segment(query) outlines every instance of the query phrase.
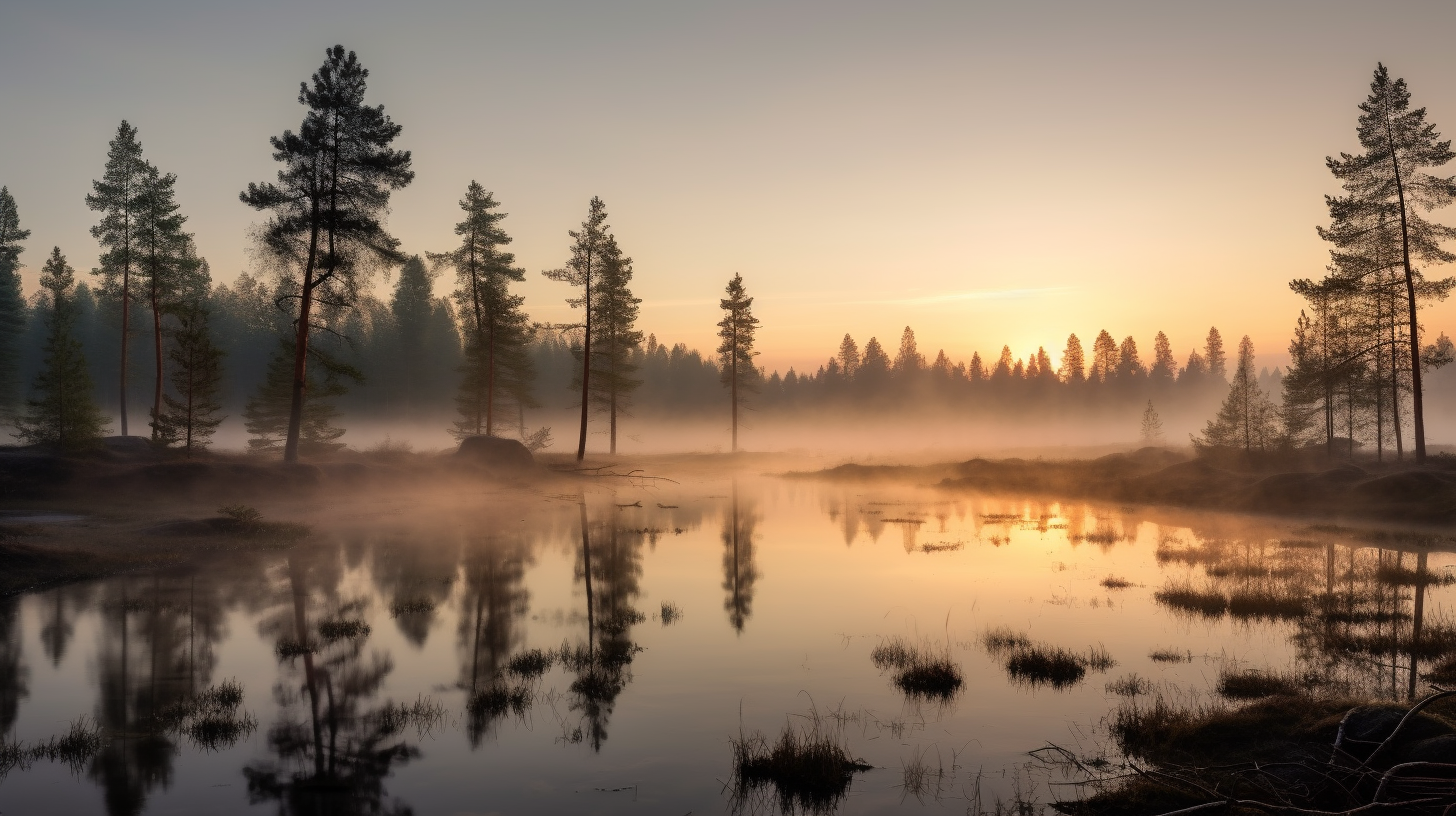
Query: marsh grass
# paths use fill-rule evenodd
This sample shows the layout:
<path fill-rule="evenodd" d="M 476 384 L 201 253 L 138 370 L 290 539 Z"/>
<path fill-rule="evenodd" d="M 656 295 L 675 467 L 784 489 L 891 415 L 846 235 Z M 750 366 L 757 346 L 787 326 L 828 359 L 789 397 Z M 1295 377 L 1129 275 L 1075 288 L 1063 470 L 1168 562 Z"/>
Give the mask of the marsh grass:
<path fill-rule="evenodd" d="M 507 663 L 506 668 L 506 673 L 519 677 L 530 679 L 538 678 L 545 674 L 556 662 L 557 656 L 555 652 L 548 652 L 537 648 L 521 652 L 511 657 Z"/>
<path fill-rule="evenodd" d="M 683 613 L 682 609 L 677 604 L 670 601 L 665 601 L 661 602 L 660 619 L 661 623 L 664 627 L 669 626 L 681 620 Z"/>
<path fill-rule="evenodd" d="M 1028 636 L 1006 628 L 995 628 L 985 632 L 982 637 L 982 644 L 991 656 L 1005 659 L 1005 669 L 1012 680 L 1031 686 L 1048 685 L 1056 689 L 1066 688 L 1080 682 L 1089 670 L 1103 672 L 1117 665 L 1117 661 L 1100 645 L 1090 648 L 1084 653 L 1033 641 Z"/>
<path fill-rule="evenodd" d="M 180 701 L 169 706 L 157 715 L 155 723 L 161 730 L 186 736 L 199 748 L 206 751 L 215 751 L 229 748 L 251 735 L 258 725 L 256 718 L 240 708 L 245 695 L 242 685 L 233 678 L 206 689 L 187 700 Z"/>
<path fill-rule="evenodd" d="M 1256 669 L 1240 670 L 1227 668 L 1221 670 L 1216 690 L 1221 697 L 1237 700 L 1249 700 L 1277 696 L 1295 696 L 1302 691 L 1303 685 L 1298 678 L 1291 675 Z"/>
<path fill-rule="evenodd" d="M 1081 681 L 1085 675 L 1087 667 L 1079 655 L 1064 648 L 1039 644 L 1014 651 L 1007 660 L 1006 671 L 1014 679 L 1032 686 L 1045 684 L 1057 689 L 1068 687 Z"/>
<path fill-rule="evenodd" d="M 392 617 L 399 617 L 414 614 L 427 614 L 433 612 L 436 605 L 434 601 L 427 598 L 421 597 L 417 598 L 397 598 L 391 602 L 390 611 Z"/>
<path fill-rule="evenodd" d="M 787 721 L 777 741 L 771 744 L 761 732 L 730 738 L 733 756 L 734 810 L 748 809 L 755 793 L 772 788 L 782 813 L 830 814 L 835 812 L 850 788 L 855 774 L 870 770 L 874 767 L 851 755 L 838 732 L 827 727 L 817 713 L 811 713 L 799 727 Z"/>
<path fill-rule="evenodd" d="M 634 609 L 629 608 L 618 611 L 602 620 L 597 624 L 597 628 L 603 633 L 615 636 L 623 633 L 632 626 L 646 621 L 646 615 Z"/>
<path fill-rule="evenodd" d="M 1200 590 L 1185 582 L 1171 582 L 1154 593 L 1154 600 L 1175 610 L 1195 614 L 1200 616 L 1214 618 L 1222 616 L 1228 610 L 1228 600 L 1223 593 L 1213 590 Z"/>
<path fill-rule="evenodd" d="M 1157 648 L 1149 652 L 1148 658 L 1154 662 L 1163 663 L 1191 663 L 1193 659 L 1191 651 L 1171 648 Z"/>
<path fill-rule="evenodd" d="M 321 621 L 318 625 L 319 637 L 326 643 L 332 643 L 340 640 L 362 638 L 367 637 L 371 631 L 369 624 L 360 619 L 337 619 Z"/>
<path fill-rule="evenodd" d="M 101 727 L 89 717 L 84 716 L 72 722 L 66 733 L 53 736 L 44 742 L 28 746 L 23 743 L 0 743 L 0 779 L 14 769 L 26 770 L 38 761 L 61 762 L 68 766 L 74 775 L 84 771 L 90 759 L 100 752 L 106 744 Z"/>
<path fill-rule="evenodd" d="M 1310 613 L 1311 607 L 1308 599 L 1302 595 L 1292 593 L 1281 594 L 1269 589 L 1250 588 L 1235 590 L 1228 595 L 1228 613 L 1235 618 L 1296 619 L 1305 617 Z"/>
<path fill-rule="evenodd" d="M 275 654 L 281 660 L 290 660 L 297 657 L 318 652 L 318 647 L 312 644 L 286 638 L 278 641 L 275 645 Z"/>
<path fill-rule="evenodd" d="M 381 734 L 392 735 L 400 733 L 407 727 L 414 727 L 419 736 L 425 736 L 444 721 L 446 713 L 445 707 L 430 696 L 421 694 L 412 704 L 388 702 L 381 708 L 370 715 Z"/>
<path fill-rule="evenodd" d="M 529 687 L 522 685 L 513 685 L 496 684 L 480 690 L 471 695 L 467 703 L 467 712 L 474 717 L 488 719 L 495 719 L 511 713 L 523 718 L 531 707 L 534 697 Z"/>
<path fill-rule="evenodd" d="M 1141 677 L 1135 673 L 1131 673 L 1108 683 L 1105 688 L 1107 692 L 1118 696 L 1129 697 L 1145 696 L 1151 693 L 1153 689 L 1152 681 L 1146 678 Z"/>
<path fill-rule="evenodd" d="M 937 647 L 928 642 L 913 644 L 898 636 L 881 642 L 871 652 L 871 660 L 881 671 L 894 671 L 893 684 L 909 697 L 949 702 L 960 690 L 964 681 L 960 666 L 952 660 L 948 647 Z"/>
<path fill-rule="evenodd" d="M 910 760 L 902 763 L 902 803 L 909 797 L 913 796 L 919 804 L 925 804 L 927 799 L 938 802 L 949 788 L 955 773 L 954 756 L 952 760 L 952 768 L 947 770 L 938 747 L 935 751 L 935 765 L 928 762 L 931 747 L 917 748 L 914 755 Z"/>
<path fill-rule="evenodd" d="M 1100 585 L 1111 590 L 1116 590 L 1128 588 L 1136 586 L 1133 582 L 1121 577 L 1109 575 L 1100 582 Z"/>
<path fill-rule="evenodd" d="M 1126 534 L 1110 528 L 1099 528 L 1089 532 L 1068 535 L 1068 540 L 1072 542 L 1083 542 L 1095 544 L 1110 545 L 1131 539 Z"/>
<path fill-rule="evenodd" d="M 960 541 L 948 542 L 928 543 L 921 545 L 920 550 L 925 553 L 929 553 L 948 552 L 962 550 L 965 546 L 965 542 Z"/>

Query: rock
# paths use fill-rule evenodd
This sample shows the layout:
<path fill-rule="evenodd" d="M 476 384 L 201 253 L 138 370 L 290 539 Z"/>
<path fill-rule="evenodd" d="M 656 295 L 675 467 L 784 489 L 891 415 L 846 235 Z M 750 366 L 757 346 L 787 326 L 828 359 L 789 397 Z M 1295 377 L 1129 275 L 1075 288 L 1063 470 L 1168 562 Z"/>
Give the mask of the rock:
<path fill-rule="evenodd" d="M 1353 708 L 1344 716 L 1335 746 L 1337 751 L 1359 760 L 1364 760 L 1391 734 L 1404 716 L 1404 711 L 1392 707 L 1376 705 L 1365 705 Z M 1403 759 L 1414 746 L 1440 738 L 1441 742 L 1432 744 L 1423 750 L 1436 751 L 1451 744 L 1445 740 L 1453 735 L 1453 728 L 1442 721 L 1425 713 L 1419 713 L 1401 731 L 1394 743 L 1377 761 L 1376 766 L 1387 767 Z"/>
<path fill-rule="evenodd" d="M 535 461 L 531 453 L 520 441 L 506 438 L 480 435 L 467 437 L 462 440 L 456 455 L 459 459 L 493 468 L 509 470 L 520 470 L 534 467 Z"/>

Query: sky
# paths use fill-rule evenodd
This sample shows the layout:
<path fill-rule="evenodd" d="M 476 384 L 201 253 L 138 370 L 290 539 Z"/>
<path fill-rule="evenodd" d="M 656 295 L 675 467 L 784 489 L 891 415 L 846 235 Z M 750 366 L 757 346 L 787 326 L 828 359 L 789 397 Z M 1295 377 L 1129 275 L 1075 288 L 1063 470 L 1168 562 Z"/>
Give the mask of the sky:
<path fill-rule="evenodd" d="M 1338 192 L 1323 159 L 1356 148 L 1354 121 L 1378 60 L 1405 79 L 1438 128 L 1456 135 L 1456 4 L 1436 2 L 875 2 L 529 2 L 249 0 L 0 0 L 0 182 L 11 190 L 29 229 L 27 285 L 54 244 L 82 271 L 99 256 L 85 199 L 121 119 L 136 125 L 147 159 L 178 176 L 178 200 L 219 282 L 250 268 L 249 226 L 264 219 L 237 200 L 246 183 L 275 178 L 268 138 L 302 121 L 296 90 L 337 42 L 356 52 L 371 74 L 368 98 L 404 127 L 396 145 L 413 152 L 416 181 L 394 196 L 389 226 L 410 254 L 450 249 L 465 187 L 473 179 L 495 193 L 528 281 L 520 286 L 533 320 L 569 322 L 566 287 L 538 273 L 562 265 L 592 195 L 604 198 L 618 242 L 634 260 L 644 331 L 711 352 L 724 284 L 741 272 L 760 318 L 760 362 L 772 370 L 817 368 L 849 331 L 862 346 L 873 335 L 893 353 L 905 325 L 914 326 L 922 353 L 995 358 L 1004 343 L 1024 357 L 1043 344 L 1056 360 L 1070 331 L 1087 345 L 1100 329 L 1135 338 L 1147 358 L 1155 332 L 1166 331 L 1181 362 L 1214 324 L 1227 340 L 1250 334 L 1264 364 L 1280 364 L 1301 301 L 1287 289 L 1290 278 L 1322 276 L 1328 255 L 1314 228 L 1326 220 L 1324 195 Z M 1423 318 L 1429 331 L 1455 331 L 1456 305 L 1443 303 Z"/>

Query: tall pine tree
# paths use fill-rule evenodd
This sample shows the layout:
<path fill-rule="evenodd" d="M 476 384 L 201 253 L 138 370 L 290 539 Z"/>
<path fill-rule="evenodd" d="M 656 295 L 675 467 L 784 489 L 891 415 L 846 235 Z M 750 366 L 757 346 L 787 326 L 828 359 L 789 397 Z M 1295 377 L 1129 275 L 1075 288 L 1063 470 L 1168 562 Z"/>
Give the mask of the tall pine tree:
<path fill-rule="evenodd" d="M 18 420 L 16 437 L 28 443 L 46 445 L 64 452 L 80 451 L 95 446 L 105 433 L 107 422 L 92 399 L 92 384 L 80 343 L 75 332 L 74 271 L 56 246 L 42 270 L 40 284 L 47 294 L 47 331 L 42 368 L 34 383 L 35 396 L 29 401 L 27 413 Z"/>
<path fill-rule="evenodd" d="M 347 393 L 344 379 L 363 380 L 358 370 L 333 358 L 316 347 L 309 350 L 313 364 L 306 369 L 310 381 L 303 391 L 304 402 L 299 413 L 298 446 L 303 455 L 326 454 L 343 448 L 345 444 L 338 441 L 346 432 L 336 424 L 340 414 L 332 399 Z M 266 378 L 244 409 L 245 425 L 250 436 L 249 450 L 256 453 L 277 453 L 288 444 L 294 424 L 293 395 L 297 392 L 291 379 L 296 355 L 292 337 L 282 337 L 268 367 Z"/>
<path fill-rule="evenodd" d="M 383 106 L 372 107 L 363 103 L 369 74 L 354 54 L 337 45 L 326 51 L 326 60 L 309 82 L 301 83 L 298 101 L 308 109 L 297 134 L 289 131 L 271 139 L 275 159 L 283 164 L 276 183 L 250 183 L 239 199 L 255 209 L 273 212 L 260 237 L 264 247 L 289 272 L 289 297 L 297 302 L 288 421 L 283 447 L 285 461 L 296 461 L 303 431 L 310 343 L 316 303 L 342 310 L 353 306 L 374 269 L 406 260 L 383 224 L 392 192 L 412 182 L 411 153 L 390 147 L 402 129 L 385 114 Z"/>
<path fill-rule="evenodd" d="M 1228 394 L 1216 417 L 1208 422 L 1203 437 L 1192 439 L 1196 447 L 1242 448 L 1246 452 L 1267 450 L 1276 440 L 1275 410 L 1260 388 L 1254 364 L 1253 342 L 1245 335 L 1240 342 L 1237 364 Z"/>
<path fill-rule="evenodd" d="M 137 245 L 136 283 L 150 311 L 154 357 L 154 378 L 153 401 L 150 412 L 154 441 L 160 441 L 157 422 L 163 410 L 164 374 L 164 315 L 175 310 L 178 298 L 187 282 L 187 278 L 199 261 L 192 250 L 192 236 L 181 230 L 186 220 L 175 200 L 175 175 L 162 173 L 148 162 L 144 162 L 133 230 Z"/>
<path fill-rule="evenodd" d="M 510 283 L 524 281 L 525 271 L 514 266 L 514 255 L 502 249 L 513 240 L 499 225 L 507 214 L 496 210 L 498 203 L 477 181 L 471 181 L 460 204 L 466 218 L 454 227 L 463 243 L 451 252 L 431 256 L 433 261 L 446 263 L 456 270 L 457 288 L 454 294 L 465 336 L 465 355 L 456 402 L 460 417 L 452 432 L 458 437 L 473 435 L 495 435 L 498 426 L 504 424 L 501 411 L 514 401 L 518 417 L 523 417 L 525 407 L 536 406 L 531 392 L 536 372 L 527 347 L 534 333 L 522 306 L 524 298 L 510 292 Z"/>
<path fill-rule="evenodd" d="M 142 156 L 142 146 L 137 140 L 137 130 L 123 119 L 110 145 L 102 179 L 93 183 L 93 192 L 86 197 L 87 207 L 102 214 L 99 223 L 90 230 L 104 249 L 99 267 L 92 271 L 101 277 L 103 292 L 120 305 L 118 412 L 121 436 L 129 435 L 127 396 L 131 321 L 130 308 L 134 293 L 132 277 L 138 264 L 139 246 L 137 220 L 147 178 L 147 165 Z"/>
<path fill-rule="evenodd" d="M 30 231 L 21 228 L 16 202 L 6 187 L 0 187 L 0 420 L 12 420 L 21 400 L 21 368 L 22 346 L 28 315 L 21 285 L 19 259 L 23 249 L 22 242 L 30 237 Z"/>
<path fill-rule="evenodd" d="M 599 283 L 604 271 L 607 230 L 605 205 L 597 196 L 590 201 L 588 217 L 579 231 L 568 231 L 573 240 L 570 259 L 563 268 L 542 272 L 546 278 L 582 288 L 582 297 L 568 298 L 568 305 L 583 308 L 583 323 L 572 327 L 582 329 L 582 346 L 580 387 L 581 407 L 577 460 L 584 459 L 591 403 L 592 345 L 594 337 L 594 289 Z"/>
<path fill-rule="evenodd" d="M 633 275 L 632 260 L 623 255 L 613 235 L 608 234 L 604 241 L 602 255 L 602 274 L 594 296 L 595 301 L 591 365 L 592 370 L 592 396 L 598 410 L 607 415 L 609 424 L 609 452 L 616 454 L 619 415 L 626 415 L 631 394 L 644 382 L 635 376 L 638 369 L 633 357 L 643 341 L 643 334 L 636 326 L 641 300 L 633 296 L 629 286 Z"/>
<path fill-rule="evenodd" d="M 718 348 L 721 383 L 730 390 L 731 408 L 732 451 L 737 452 L 738 414 L 740 405 L 747 392 L 756 389 L 758 371 L 753 364 L 755 334 L 760 321 L 752 314 L 753 298 L 746 295 L 741 274 L 736 274 L 726 287 L 726 297 L 720 301 L 720 308 L 726 313 L 718 324 L 721 343 Z M 871 344 L 878 346 L 872 338 Z"/>
<path fill-rule="evenodd" d="M 1364 152 L 1357 155 L 1342 153 L 1339 158 L 1327 157 L 1327 166 L 1344 188 L 1347 195 L 1328 199 L 1333 222 L 1356 222 L 1384 218 L 1395 228 L 1399 238 L 1398 263 L 1405 289 L 1404 306 L 1409 348 L 1407 363 L 1411 388 L 1416 462 L 1425 462 L 1424 406 L 1421 377 L 1421 349 L 1417 311 L 1423 277 L 1415 263 L 1450 263 L 1456 256 L 1442 247 L 1442 242 L 1456 237 L 1456 230 L 1428 220 L 1423 214 L 1456 201 L 1456 177 L 1431 175 L 1430 170 L 1444 166 L 1456 157 L 1449 140 L 1442 140 L 1434 125 L 1426 122 L 1426 109 L 1410 107 L 1410 94 L 1404 79 L 1391 78 L 1386 67 L 1378 63 L 1366 102 L 1361 103 L 1356 132 Z M 1333 228 L 1324 235 L 1339 248 L 1358 238 L 1358 232 Z"/>

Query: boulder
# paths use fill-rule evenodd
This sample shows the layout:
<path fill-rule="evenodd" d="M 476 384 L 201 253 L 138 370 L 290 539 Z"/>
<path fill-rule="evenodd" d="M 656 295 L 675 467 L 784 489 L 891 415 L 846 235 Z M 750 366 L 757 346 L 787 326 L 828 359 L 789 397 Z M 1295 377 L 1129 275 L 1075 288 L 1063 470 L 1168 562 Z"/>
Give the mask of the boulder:
<path fill-rule="evenodd" d="M 481 435 L 467 437 L 462 440 L 456 455 L 459 459 L 475 464 L 497 469 L 514 470 L 530 469 L 535 463 L 532 453 L 518 440 L 499 437 Z"/>

